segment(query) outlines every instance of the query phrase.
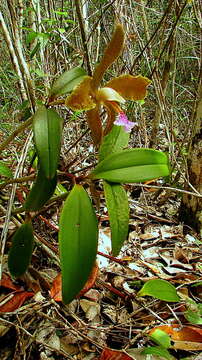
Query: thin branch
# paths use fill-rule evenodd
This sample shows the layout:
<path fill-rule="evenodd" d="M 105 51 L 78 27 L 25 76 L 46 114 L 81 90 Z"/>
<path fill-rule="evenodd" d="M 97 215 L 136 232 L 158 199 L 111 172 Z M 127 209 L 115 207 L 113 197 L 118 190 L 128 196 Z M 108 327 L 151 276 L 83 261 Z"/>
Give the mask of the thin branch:
<path fill-rule="evenodd" d="M 200 198 L 202 198 L 202 195 L 197 192 L 195 193 L 188 191 L 176 188 L 164 186 L 149 185 L 137 183 L 133 183 L 134 186 L 137 186 L 145 188 L 149 188 L 160 189 L 169 190 L 175 192 L 177 192 L 190 195 Z"/>
<path fill-rule="evenodd" d="M 0 144 L 0 152 L 1 152 L 7 147 L 9 143 L 13 141 L 13 139 L 27 128 L 31 125 L 32 121 L 33 116 L 32 118 L 32 116 L 24 122 L 8 136 L 8 138 Z"/>
<path fill-rule="evenodd" d="M 1 184 L 0 185 L 0 190 L 4 188 L 5 186 L 16 183 L 20 183 L 27 182 L 31 180 L 35 179 L 35 174 L 34 174 L 27 176 L 13 179 L 9 179 L 4 182 Z"/>
<path fill-rule="evenodd" d="M 80 31 L 81 31 L 81 35 L 84 51 L 84 55 L 86 60 L 86 64 L 89 76 L 92 76 L 92 72 L 90 62 L 88 50 L 87 43 L 86 35 L 83 21 L 81 12 L 79 0 L 75 0 L 75 3 L 77 15 L 79 23 Z"/>

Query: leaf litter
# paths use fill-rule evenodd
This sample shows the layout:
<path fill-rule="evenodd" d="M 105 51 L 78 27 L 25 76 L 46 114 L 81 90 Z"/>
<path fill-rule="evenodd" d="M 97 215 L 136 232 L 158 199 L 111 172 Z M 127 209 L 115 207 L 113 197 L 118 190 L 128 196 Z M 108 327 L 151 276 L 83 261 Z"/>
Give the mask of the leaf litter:
<path fill-rule="evenodd" d="M 150 334 L 157 328 L 162 329 L 170 336 L 172 345 L 168 350 L 173 359 L 185 359 L 202 360 L 202 337 L 200 328 L 202 315 L 201 305 L 202 301 L 202 270 L 200 242 L 196 234 L 189 228 L 179 223 L 175 211 L 178 207 L 178 199 L 173 197 L 172 201 L 162 202 L 164 192 L 154 200 L 155 192 L 141 190 L 139 198 L 134 200 L 135 185 L 125 185 L 130 201 L 130 218 L 128 242 L 124 244 L 119 256 L 115 258 L 111 257 L 110 232 L 108 213 L 103 200 L 103 190 L 98 184 L 98 190 L 101 196 L 99 215 L 99 244 L 97 260 L 99 269 L 86 291 L 66 306 L 61 303 L 61 286 L 57 236 L 59 215 L 58 205 L 54 205 L 41 216 L 35 217 L 34 226 L 36 243 L 30 267 L 26 274 L 17 282 L 11 279 L 5 264 L 1 283 L 0 308 L 0 354 L 7 354 L 1 359 L 15 358 L 16 352 L 20 354 L 19 359 L 38 359 L 113 360 L 156 360 L 162 358 L 156 355 L 143 355 L 142 351 L 156 345 L 150 338 Z M 167 281 L 175 287 L 180 298 L 179 302 L 170 303 L 151 297 L 137 296 L 140 290 L 147 281 L 158 279 Z M 71 171 L 81 173 L 82 165 L 88 166 L 96 160 L 90 152 L 86 153 L 86 144 L 89 140 L 87 133 L 85 138 L 81 140 L 79 151 L 75 148 L 70 152 L 69 159 L 74 155 L 75 161 L 70 164 Z M 4 351 L 11 336 L 15 339 L 10 345 L 9 352 Z M 74 135 L 74 127 L 72 123 L 69 136 Z M 66 150 L 65 144 L 62 150 L 64 159 Z M 67 157 L 63 166 L 66 168 L 68 161 Z M 11 230 L 14 223 L 9 224 Z"/>

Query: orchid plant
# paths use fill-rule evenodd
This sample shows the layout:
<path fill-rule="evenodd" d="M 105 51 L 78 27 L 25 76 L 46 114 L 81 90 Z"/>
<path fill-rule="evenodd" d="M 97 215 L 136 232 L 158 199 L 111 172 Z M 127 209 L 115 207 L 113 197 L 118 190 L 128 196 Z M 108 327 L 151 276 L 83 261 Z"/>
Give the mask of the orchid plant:
<path fill-rule="evenodd" d="M 130 131 L 134 125 L 133 121 L 129 121 L 121 106 L 127 100 L 144 100 L 150 80 L 140 75 L 136 76 L 124 74 L 109 81 L 102 86 L 101 82 L 107 69 L 111 66 L 121 53 L 124 43 L 124 32 L 121 24 L 117 24 L 111 40 L 108 45 L 100 62 L 95 69 L 92 77 L 87 75 L 84 69 L 80 68 L 71 69 L 63 74 L 55 81 L 50 90 L 49 98 L 44 104 L 39 106 L 33 118 L 33 125 L 34 139 L 38 160 L 38 170 L 36 179 L 24 204 L 26 215 L 25 223 L 16 231 L 8 259 L 8 263 L 11 274 L 15 277 L 21 276 L 26 270 L 30 264 L 34 238 L 32 226 L 32 218 L 54 193 L 57 183 L 57 171 L 60 153 L 63 120 L 53 108 L 56 105 L 64 104 L 74 111 L 85 110 L 88 125 L 91 131 L 92 139 L 98 154 L 98 162 L 95 168 L 89 173 L 78 178 L 73 175 L 67 179 L 73 179 L 72 188 L 68 194 L 61 212 L 59 228 L 59 243 L 62 278 L 62 294 L 64 303 L 68 303 L 77 296 L 87 280 L 95 262 L 98 242 L 98 224 L 97 217 L 88 192 L 84 189 L 83 184 L 87 183 L 92 188 L 95 181 L 102 180 L 104 193 L 109 216 L 111 231 L 112 252 L 114 256 L 118 255 L 128 233 L 129 213 L 128 196 L 122 184 L 140 182 L 168 175 L 169 171 L 167 156 L 163 153 L 152 149 L 127 149 Z M 101 106 L 106 110 L 107 118 L 105 126 L 102 121 Z M 65 101 L 57 98 L 68 93 Z"/>

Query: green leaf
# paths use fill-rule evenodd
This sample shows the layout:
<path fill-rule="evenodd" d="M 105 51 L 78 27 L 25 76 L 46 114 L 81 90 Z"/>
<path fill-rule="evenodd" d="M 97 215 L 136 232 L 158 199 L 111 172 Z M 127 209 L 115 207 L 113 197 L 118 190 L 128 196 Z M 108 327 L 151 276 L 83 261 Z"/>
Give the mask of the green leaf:
<path fill-rule="evenodd" d="M 156 343 L 164 348 L 168 348 L 171 347 L 171 340 L 169 335 L 165 332 L 159 329 L 155 329 L 153 333 L 150 336 L 151 340 L 152 340 Z"/>
<path fill-rule="evenodd" d="M 63 73 L 53 84 L 50 90 L 50 91 L 49 95 L 51 99 L 65 94 L 72 91 L 76 85 L 78 85 L 82 80 L 86 74 L 86 72 L 83 68 L 77 67 Z"/>
<path fill-rule="evenodd" d="M 148 180 L 156 178 L 163 176 L 167 176 L 169 172 L 167 156 L 162 152 L 150 149 L 130 149 L 119 152 L 113 154 L 108 156 L 98 164 L 90 176 L 93 179 L 104 179 L 111 182 L 123 183 L 130 182 L 139 182 Z"/>
<path fill-rule="evenodd" d="M 46 109 L 42 104 L 38 109 L 34 116 L 33 121 L 33 127 L 35 143 L 39 160 L 40 166 L 42 170 L 46 177 L 50 179 L 54 177 L 57 169 L 59 159 L 60 151 L 62 130 L 63 120 L 54 110 L 50 109 Z"/>
<path fill-rule="evenodd" d="M 146 354 L 156 355 L 162 358 L 162 359 L 173 360 L 174 358 L 166 349 L 160 346 L 155 346 L 157 347 L 149 347 L 145 349 L 140 353 L 143 355 L 148 355 Z"/>
<path fill-rule="evenodd" d="M 105 197 L 109 215 L 110 224 L 111 232 L 112 252 L 114 256 L 117 256 L 124 242 L 127 238 L 128 233 L 129 213 L 128 197 L 124 189 L 121 185 L 117 184 L 111 184 L 104 181 L 104 189 Z"/>
<path fill-rule="evenodd" d="M 66 304 L 72 301 L 84 286 L 88 278 L 95 261 L 97 251 L 98 235 L 98 230 L 97 219 L 89 197 L 84 188 L 80 185 L 75 185 L 66 200 L 63 208 L 60 220 L 59 243 L 62 274 L 62 292 L 63 302 Z"/>
<path fill-rule="evenodd" d="M 106 180 L 110 182 L 121 183 L 130 183 L 143 182 L 149 180 L 155 179 L 163 176 L 167 176 L 169 174 L 169 170 L 167 166 L 168 165 L 144 165 L 142 166 L 135 166 L 128 168 L 119 169 L 103 172 L 100 173 L 95 176 L 91 177 L 94 179 L 102 179 Z"/>
<path fill-rule="evenodd" d="M 16 231 L 12 239 L 12 244 L 8 257 L 8 267 L 10 272 L 13 277 L 18 277 L 24 274 L 28 267 L 31 260 L 34 239 L 33 234 L 33 230 L 31 222 L 26 222 Z"/>
<path fill-rule="evenodd" d="M 100 161 L 104 159 L 107 156 L 113 153 L 117 152 L 121 150 L 125 147 L 127 147 L 129 139 L 129 133 L 125 132 L 122 126 L 120 126 L 114 125 L 109 133 L 104 138 L 99 150 L 99 159 Z"/>
<path fill-rule="evenodd" d="M 5 161 L 0 161 L 0 175 L 6 177 L 12 178 L 13 176 L 12 172 L 8 166 L 3 162 Z"/>
<path fill-rule="evenodd" d="M 40 209 L 51 197 L 54 193 L 57 183 L 57 174 L 51 179 L 47 179 L 41 170 L 39 170 L 38 173 L 36 180 L 27 198 L 24 206 L 26 211 L 36 211 Z"/>
<path fill-rule="evenodd" d="M 180 301 L 180 299 L 174 286 L 167 281 L 159 279 L 153 279 L 155 280 L 150 280 L 146 282 L 138 293 L 137 295 L 140 296 L 146 296 L 146 295 L 154 297 L 161 300 L 171 302 L 175 302 Z"/>
<path fill-rule="evenodd" d="M 186 302 L 187 309 L 184 313 L 184 316 L 190 323 L 198 325 L 202 325 L 202 305 L 201 303 L 197 304 L 196 302 L 189 298 Z"/>

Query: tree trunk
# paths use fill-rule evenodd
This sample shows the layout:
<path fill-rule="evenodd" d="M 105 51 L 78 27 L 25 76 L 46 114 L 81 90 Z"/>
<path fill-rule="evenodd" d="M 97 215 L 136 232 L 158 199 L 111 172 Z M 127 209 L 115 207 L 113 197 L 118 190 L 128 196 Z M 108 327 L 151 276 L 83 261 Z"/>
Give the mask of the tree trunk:
<path fill-rule="evenodd" d="M 198 102 L 197 104 L 194 119 L 195 117 L 194 131 L 189 153 L 188 158 L 188 169 L 189 183 L 196 189 L 199 194 L 202 194 L 202 80 L 199 85 L 198 98 Z M 183 197 L 180 210 L 180 219 L 184 221 L 186 225 L 187 224 L 195 228 L 202 235 L 202 197 L 193 196 L 188 194 L 184 194 Z"/>

